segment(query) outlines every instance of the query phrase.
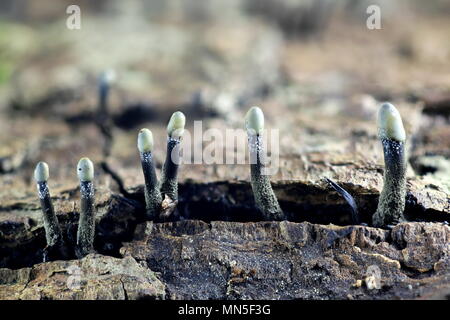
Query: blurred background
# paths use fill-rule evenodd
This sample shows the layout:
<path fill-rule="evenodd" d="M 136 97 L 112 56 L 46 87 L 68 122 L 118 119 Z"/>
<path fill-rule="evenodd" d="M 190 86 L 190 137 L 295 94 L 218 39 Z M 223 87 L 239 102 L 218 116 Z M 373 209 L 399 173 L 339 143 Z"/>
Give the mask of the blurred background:
<path fill-rule="evenodd" d="M 110 175 L 99 175 L 99 183 L 129 186 L 142 182 L 136 148 L 136 132 L 145 125 L 154 131 L 159 167 L 165 158 L 165 126 L 172 111 L 183 110 L 190 128 L 194 120 L 204 120 L 204 128 L 243 128 L 243 115 L 250 106 L 259 104 L 266 114 L 267 127 L 280 128 L 282 163 L 277 179 L 315 179 L 325 175 L 345 182 L 364 174 L 361 163 L 377 172 L 376 178 L 361 181 L 368 189 L 381 183 L 382 154 L 376 138 L 376 113 L 379 101 L 390 100 L 400 107 L 411 141 L 410 159 L 415 174 L 449 176 L 450 130 L 448 124 L 450 107 L 450 1 L 399 0 L 395 1 L 269 0 L 163 0 L 143 1 L 99 0 L 95 1 L 1 0 L 0 5 L 0 169 L 2 188 L 0 199 L 24 197 L 24 192 L 33 196 L 32 170 L 38 160 L 49 162 L 53 184 L 66 188 L 68 183 L 76 185 L 75 167 L 79 157 L 88 156 Z M 216 166 L 198 166 L 191 170 L 183 170 L 181 179 L 211 180 L 248 179 L 248 171 Z M 107 129 L 98 126 L 98 81 L 100 73 L 113 69 L 117 77 L 108 100 Z M 66 27 L 66 7 L 73 3 L 81 8 L 81 30 L 71 30 Z M 378 5 L 381 10 L 381 30 L 369 30 L 366 25 L 368 5 Z M 111 172 L 118 173 L 121 178 L 111 179 Z"/>

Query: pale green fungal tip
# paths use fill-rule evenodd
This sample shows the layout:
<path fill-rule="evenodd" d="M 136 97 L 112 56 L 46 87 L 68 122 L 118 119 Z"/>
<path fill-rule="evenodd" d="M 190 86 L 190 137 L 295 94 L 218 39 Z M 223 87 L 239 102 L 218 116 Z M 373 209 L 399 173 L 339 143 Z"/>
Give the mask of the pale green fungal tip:
<path fill-rule="evenodd" d="M 48 180 L 49 176 L 49 169 L 47 163 L 43 162 L 39 162 L 36 166 L 34 173 L 34 177 L 37 182 L 44 182 Z"/>
<path fill-rule="evenodd" d="M 84 157 L 79 160 L 77 167 L 77 173 L 80 180 L 81 181 L 92 181 L 94 176 L 94 167 L 92 161 L 88 158 Z"/>
<path fill-rule="evenodd" d="M 178 111 L 174 113 L 173 113 L 169 121 L 167 128 L 167 132 L 170 137 L 177 138 L 181 137 L 183 134 L 186 120 L 185 116 L 182 112 Z"/>
<path fill-rule="evenodd" d="M 100 77 L 100 81 L 106 84 L 110 84 L 109 85 L 113 84 L 116 80 L 117 78 L 115 70 L 111 69 L 108 69 L 101 73 Z"/>
<path fill-rule="evenodd" d="M 392 104 L 388 103 L 381 104 L 378 114 L 378 134 L 381 139 L 389 139 L 401 142 L 405 142 L 406 136 L 401 117 L 398 111 Z"/>
<path fill-rule="evenodd" d="M 246 128 L 249 133 L 258 134 L 260 134 L 264 129 L 264 115 L 262 110 L 258 107 L 254 106 L 255 107 L 250 108 L 245 117 L 245 124 Z"/>
<path fill-rule="evenodd" d="M 142 153 L 147 152 L 151 152 L 153 149 L 154 143 L 153 136 L 152 132 L 148 129 L 146 128 L 142 128 L 144 129 L 141 129 L 138 135 L 137 145 L 140 152 Z"/>

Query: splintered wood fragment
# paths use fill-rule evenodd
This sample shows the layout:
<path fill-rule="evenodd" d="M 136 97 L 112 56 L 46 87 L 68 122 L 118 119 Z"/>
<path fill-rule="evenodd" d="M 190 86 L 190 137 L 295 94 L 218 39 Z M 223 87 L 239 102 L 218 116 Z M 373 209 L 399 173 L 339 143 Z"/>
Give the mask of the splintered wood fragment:
<path fill-rule="evenodd" d="M 170 217 L 171 217 L 178 203 L 178 200 L 175 200 L 171 199 L 167 194 L 164 196 L 164 200 L 162 202 L 161 206 L 160 219 L 162 220 L 166 220 Z"/>
<path fill-rule="evenodd" d="M 327 182 L 331 185 L 333 189 L 339 193 L 346 201 L 348 203 L 352 210 L 352 223 L 355 224 L 359 224 L 360 222 L 357 206 L 357 205 L 352 195 L 351 196 L 348 192 L 333 181 L 331 179 L 325 178 Z"/>

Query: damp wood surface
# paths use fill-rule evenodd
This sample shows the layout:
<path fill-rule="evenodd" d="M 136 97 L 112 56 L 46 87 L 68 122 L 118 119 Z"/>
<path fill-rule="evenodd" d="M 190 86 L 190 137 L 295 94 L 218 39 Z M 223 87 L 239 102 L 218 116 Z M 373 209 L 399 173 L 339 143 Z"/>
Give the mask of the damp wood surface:
<path fill-rule="evenodd" d="M 448 69 L 450 19 L 441 16 L 423 17 L 424 23 L 410 28 L 407 21 L 388 22 L 384 29 L 370 34 L 334 13 L 328 25 L 314 40 L 297 37 L 249 9 L 244 13 L 230 5 L 223 5 L 229 18 L 215 16 L 206 24 L 194 24 L 185 17 L 175 24 L 162 11 L 157 21 L 119 16 L 113 21 L 87 15 L 81 32 L 64 32 L 49 46 L 44 45 L 56 28 L 7 25 L 12 46 L 0 43 L 16 59 L 14 76 L 0 86 L 0 299 L 379 299 L 448 298 L 450 294 L 450 105 Z M 214 127 L 225 138 L 227 129 L 242 129 L 241 138 L 246 142 L 243 119 L 250 106 L 259 105 L 264 111 L 267 129 L 278 129 L 279 169 L 270 177 L 276 195 L 287 216 L 287 222 L 264 221 L 256 210 L 250 184 L 250 167 L 242 164 L 182 164 L 179 170 L 178 220 L 164 223 L 145 222 L 144 183 L 136 140 L 140 127 L 152 129 L 155 144 L 153 153 L 159 178 L 166 153 L 166 125 L 172 112 L 180 110 L 186 115 L 186 130 L 191 133 L 193 153 L 209 144 L 194 137 L 194 121 L 201 120 L 203 132 Z M 76 164 L 85 155 L 95 164 L 96 253 L 83 258 L 41 263 L 46 239 L 32 171 L 38 161 L 47 161 L 50 171 L 49 188 L 66 241 L 75 242 L 80 206 Z M 403 119 L 407 137 L 407 197 L 405 215 L 409 221 L 389 230 L 369 227 L 383 184 L 383 152 L 377 136 L 376 115 L 380 102 L 387 100 L 395 104 Z M 106 136 L 97 123 L 97 74 L 112 66 L 120 76 L 109 97 L 108 117 L 112 136 Z M 325 177 L 334 180 L 355 198 L 364 225 L 351 225 L 351 211 L 346 202 L 325 182 Z M 381 268 L 381 289 L 370 289 L 366 282 L 366 269 L 373 264 Z M 85 275 L 77 290 L 66 290 L 71 266 Z M 247 156 L 246 143 L 235 146 L 224 146 L 222 160 L 229 151 L 235 159 Z M 288 20 L 287 0 L 283 6 L 273 12 L 270 19 Z M 134 50 L 119 49 L 116 43 L 136 43 Z M 115 39 L 100 36 L 114 30 Z M 104 58 L 100 51 L 114 53 Z M 102 50 L 93 50 L 100 41 Z M 145 25 L 153 32 L 143 32 Z M 236 17 L 230 26 L 229 17 Z"/>

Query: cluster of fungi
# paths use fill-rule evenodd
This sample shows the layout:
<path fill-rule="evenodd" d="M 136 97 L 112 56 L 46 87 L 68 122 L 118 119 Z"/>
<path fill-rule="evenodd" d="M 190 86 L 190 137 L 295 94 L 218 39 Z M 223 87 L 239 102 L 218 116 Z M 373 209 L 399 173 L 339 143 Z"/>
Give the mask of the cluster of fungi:
<path fill-rule="evenodd" d="M 160 180 L 157 178 L 153 154 L 154 141 L 152 132 L 146 128 L 140 130 L 137 138 L 137 142 L 145 183 L 144 187 L 146 215 L 146 220 L 157 221 L 165 221 L 174 213 L 178 200 L 178 182 L 177 178 L 180 161 L 180 146 L 185 128 L 186 118 L 182 112 L 178 111 L 172 114 L 167 126 L 167 152 Z M 372 218 L 372 226 L 377 227 L 388 227 L 404 220 L 406 181 L 405 131 L 399 112 L 391 103 L 382 103 L 378 113 L 378 135 L 383 147 L 385 167 L 384 174 L 384 185 L 379 200 L 377 209 Z M 286 219 L 273 190 L 264 165 L 265 148 L 262 137 L 264 126 L 264 115 L 260 107 L 251 107 L 245 117 L 245 127 L 247 131 L 250 162 L 251 184 L 256 206 L 264 220 L 282 221 Z M 94 251 L 95 221 L 94 190 L 94 164 L 87 158 L 83 158 L 78 161 L 77 172 L 80 184 L 81 203 L 76 243 L 74 251 L 79 259 Z M 54 257 L 68 258 L 70 249 L 63 236 L 51 199 L 48 185 L 49 169 L 45 162 L 39 162 L 36 166 L 34 173 L 43 215 L 47 246 L 45 250 L 44 260 Z M 334 188 L 347 200 L 354 210 L 353 222 L 358 223 L 357 210 L 352 197 L 342 188 L 328 179 Z M 101 105 L 105 105 L 105 80 L 100 87 Z"/>

